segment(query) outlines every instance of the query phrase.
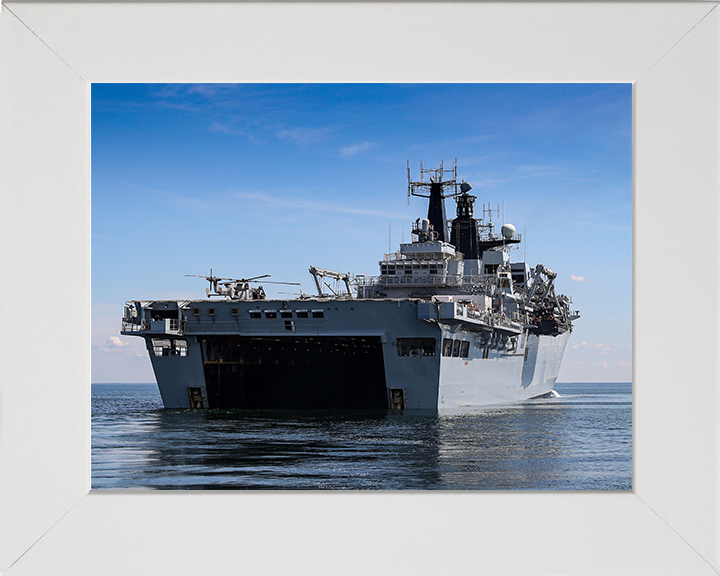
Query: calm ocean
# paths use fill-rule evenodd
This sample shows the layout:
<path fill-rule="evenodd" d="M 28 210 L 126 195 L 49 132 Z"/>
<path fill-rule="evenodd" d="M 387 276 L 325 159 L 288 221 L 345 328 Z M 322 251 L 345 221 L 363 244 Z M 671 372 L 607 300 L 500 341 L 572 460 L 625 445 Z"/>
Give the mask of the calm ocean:
<path fill-rule="evenodd" d="M 92 489 L 330 489 L 499 490 L 630 490 L 632 486 L 632 420 L 630 384 L 565 384 L 554 386 L 560 397 L 479 410 L 469 414 L 449 415 L 377 412 L 304 412 L 163 410 L 156 384 L 92 384 Z"/>

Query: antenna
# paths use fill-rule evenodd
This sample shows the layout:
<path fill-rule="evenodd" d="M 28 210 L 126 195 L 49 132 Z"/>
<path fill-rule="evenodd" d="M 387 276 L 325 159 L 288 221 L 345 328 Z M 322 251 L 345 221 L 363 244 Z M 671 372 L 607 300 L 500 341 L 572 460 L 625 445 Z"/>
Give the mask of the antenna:
<path fill-rule="evenodd" d="M 392 252 L 391 251 L 391 221 L 389 221 L 389 226 L 388 245 L 388 253 Z"/>
<path fill-rule="evenodd" d="M 525 217 L 525 212 L 523 215 L 523 261 L 527 263 L 525 251 L 527 242 L 526 238 Z"/>

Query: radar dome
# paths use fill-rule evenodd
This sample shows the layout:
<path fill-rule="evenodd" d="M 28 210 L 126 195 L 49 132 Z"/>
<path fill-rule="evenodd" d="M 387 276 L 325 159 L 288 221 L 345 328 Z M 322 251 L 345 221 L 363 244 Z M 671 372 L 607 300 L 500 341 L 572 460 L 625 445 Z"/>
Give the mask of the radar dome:
<path fill-rule="evenodd" d="M 516 231 L 515 226 L 511 224 L 504 224 L 501 228 L 501 232 L 503 236 L 507 239 L 511 239 L 514 235 Z"/>

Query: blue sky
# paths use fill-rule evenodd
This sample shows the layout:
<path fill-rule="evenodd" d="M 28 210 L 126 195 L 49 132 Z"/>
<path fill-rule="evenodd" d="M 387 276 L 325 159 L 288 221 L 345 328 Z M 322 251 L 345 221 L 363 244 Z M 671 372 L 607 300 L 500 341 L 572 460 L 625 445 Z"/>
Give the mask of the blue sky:
<path fill-rule="evenodd" d="M 213 273 L 226 277 L 251 277 L 270 273 L 273 281 L 301 282 L 303 293 L 315 293 L 308 266 L 375 275 L 390 238 L 393 252 L 401 240 L 410 241 L 410 223 L 427 213 L 424 198 L 407 199 L 407 160 L 416 178 L 422 161 L 427 169 L 458 162 L 458 178 L 472 183 L 478 207 L 487 202 L 504 205 L 505 220 L 524 233 L 524 246 L 512 254 L 513 260 L 544 264 L 557 272 L 556 290 L 573 298 L 573 307 L 581 311 L 559 377 L 560 382 L 631 381 L 632 110 L 630 84 L 272 84 L 208 85 L 92 84 L 92 382 L 154 382 L 151 366 L 141 338 L 119 336 L 123 303 L 130 299 L 203 298 L 207 282 L 183 275 Z M 270 298 L 298 287 L 263 285 Z M 455 202 L 447 201 L 448 218 L 455 214 Z"/>

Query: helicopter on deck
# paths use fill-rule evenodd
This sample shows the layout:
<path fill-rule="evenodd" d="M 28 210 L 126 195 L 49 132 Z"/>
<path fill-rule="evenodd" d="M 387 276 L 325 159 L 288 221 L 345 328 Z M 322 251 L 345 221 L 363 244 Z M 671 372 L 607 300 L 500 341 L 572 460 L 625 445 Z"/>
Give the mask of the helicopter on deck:
<path fill-rule="evenodd" d="M 231 300 L 239 300 L 243 301 L 258 300 L 263 300 L 267 297 L 262 286 L 254 287 L 250 286 L 250 283 L 254 283 L 263 278 L 269 278 L 271 275 L 265 275 L 249 278 L 238 279 L 218 277 L 214 276 L 211 267 L 209 276 L 197 275 L 184 275 L 187 277 L 196 277 L 203 278 L 210 283 L 210 287 L 205 289 L 208 298 L 216 296 L 225 297 Z M 290 285 L 301 285 L 298 283 L 266 281 L 263 283 Z"/>

